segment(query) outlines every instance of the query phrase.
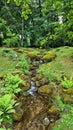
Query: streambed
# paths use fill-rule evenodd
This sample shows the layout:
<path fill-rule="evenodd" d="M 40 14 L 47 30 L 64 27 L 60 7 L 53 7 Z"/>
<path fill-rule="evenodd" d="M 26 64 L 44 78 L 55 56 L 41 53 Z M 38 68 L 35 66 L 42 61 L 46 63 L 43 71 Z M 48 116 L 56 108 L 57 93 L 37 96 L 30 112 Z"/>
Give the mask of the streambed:
<path fill-rule="evenodd" d="M 23 96 L 19 98 L 21 99 L 19 99 L 22 104 L 23 115 L 21 120 L 16 119 L 18 120 L 14 121 L 13 127 L 13 130 L 49 130 L 47 129 L 51 130 L 52 126 L 60 117 L 59 111 L 58 107 L 54 103 L 51 98 L 49 94 L 48 93 L 51 93 L 51 88 L 49 91 L 47 94 L 43 93 L 42 92 L 41 85 L 47 86 L 48 85 L 48 81 L 47 78 L 43 77 L 44 76 L 39 76 L 37 73 L 38 68 L 42 62 L 41 60 L 41 63 L 38 59 L 38 64 L 36 66 L 34 65 L 35 59 L 33 59 L 32 63 L 31 61 L 30 73 L 31 71 L 30 82 L 30 89 L 27 91 L 31 90 L 33 84 L 34 87 L 35 85 L 35 89 L 38 85 L 37 91 L 33 91 L 33 93 L 32 95 L 29 91 L 27 95 L 27 93 L 22 95 Z M 37 83 L 40 78 L 42 82 L 41 83 L 40 88 L 38 84 L 37 86 Z M 49 109 L 52 109 L 53 108 L 52 112 L 49 112 Z M 44 80 L 44 81 L 42 80 L 43 78 Z"/>

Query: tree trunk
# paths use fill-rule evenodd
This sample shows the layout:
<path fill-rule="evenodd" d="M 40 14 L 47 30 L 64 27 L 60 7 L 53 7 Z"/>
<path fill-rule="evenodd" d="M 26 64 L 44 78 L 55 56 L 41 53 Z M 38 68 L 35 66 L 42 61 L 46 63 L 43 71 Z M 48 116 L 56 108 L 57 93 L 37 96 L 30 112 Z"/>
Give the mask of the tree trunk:
<path fill-rule="evenodd" d="M 21 45 L 23 48 L 24 44 L 24 18 L 22 16 L 22 26 L 21 39 Z"/>
<path fill-rule="evenodd" d="M 40 17 L 42 17 L 42 11 L 41 13 L 42 8 L 42 4 L 41 6 L 42 2 L 43 1 L 39 0 L 39 5 L 40 13 Z"/>

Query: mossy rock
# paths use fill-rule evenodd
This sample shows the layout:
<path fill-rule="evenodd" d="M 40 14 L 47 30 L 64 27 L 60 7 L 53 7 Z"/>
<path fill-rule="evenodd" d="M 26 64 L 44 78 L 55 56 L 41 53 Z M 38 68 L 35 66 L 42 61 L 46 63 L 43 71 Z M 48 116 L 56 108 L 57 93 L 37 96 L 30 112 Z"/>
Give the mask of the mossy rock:
<path fill-rule="evenodd" d="M 39 65 L 39 63 L 40 62 L 37 61 L 33 62 L 33 66 L 36 67 L 40 66 Z"/>
<path fill-rule="evenodd" d="M 65 94 L 64 94 L 62 98 L 63 102 L 69 104 L 73 104 L 73 97 L 69 96 L 71 95 Z"/>
<path fill-rule="evenodd" d="M 49 83 L 48 79 L 47 78 L 43 78 L 40 80 L 39 81 L 40 86 L 42 86 Z"/>
<path fill-rule="evenodd" d="M 27 56 L 31 59 L 35 59 L 39 60 L 41 56 L 37 54 L 32 53 L 28 53 Z"/>
<path fill-rule="evenodd" d="M 16 74 L 21 75 L 22 73 L 20 70 L 16 70 L 16 71 L 11 72 L 11 74 L 16 75 Z"/>
<path fill-rule="evenodd" d="M 15 110 L 16 112 L 12 114 L 13 121 L 18 121 L 18 122 L 22 120 L 24 112 L 21 108 L 19 108 Z"/>
<path fill-rule="evenodd" d="M 52 92 L 52 91 L 49 85 L 43 85 L 45 86 L 41 86 L 38 90 L 39 93 L 51 94 Z"/>
<path fill-rule="evenodd" d="M 27 91 L 30 87 L 30 80 L 27 79 L 22 87 L 23 92 Z"/>
<path fill-rule="evenodd" d="M 60 111 L 60 109 L 56 106 L 55 105 L 51 107 L 48 111 L 49 114 L 55 115 L 59 115 Z"/>
<path fill-rule="evenodd" d="M 0 74 L 0 79 L 2 79 L 3 78 L 5 74 Z"/>
<path fill-rule="evenodd" d="M 64 92 L 70 95 L 73 94 L 73 88 L 67 88 L 69 89 L 64 89 Z"/>
<path fill-rule="evenodd" d="M 50 62 L 51 61 L 55 59 L 56 55 L 56 53 L 54 52 L 51 52 L 47 53 L 47 54 L 43 56 L 43 60 L 46 61 Z"/>
<path fill-rule="evenodd" d="M 42 74 L 38 74 L 37 72 L 36 77 L 36 79 L 37 81 L 42 79 L 43 77 L 43 75 Z"/>

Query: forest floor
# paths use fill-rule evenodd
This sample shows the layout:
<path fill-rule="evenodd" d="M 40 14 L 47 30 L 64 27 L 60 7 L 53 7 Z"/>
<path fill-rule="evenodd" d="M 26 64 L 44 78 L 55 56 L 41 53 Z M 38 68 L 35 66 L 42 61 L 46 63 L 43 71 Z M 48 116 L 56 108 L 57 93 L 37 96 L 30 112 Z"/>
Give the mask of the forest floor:
<path fill-rule="evenodd" d="M 12 128 L 12 130 L 52 130 L 54 126 L 59 124 L 60 120 L 62 119 L 64 115 L 68 114 L 68 120 L 60 125 L 58 126 L 61 127 L 53 130 L 69 130 L 73 128 L 73 124 L 70 124 L 66 127 L 65 125 L 71 121 L 70 119 L 72 118 L 72 119 L 73 122 L 73 117 L 72 117 L 71 116 L 69 112 L 70 112 L 69 108 L 72 109 L 71 113 L 72 111 L 73 113 L 73 108 L 72 103 L 73 105 L 73 86 L 69 88 L 64 88 L 61 82 L 64 78 L 65 76 L 68 80 L 71 78 L 73 78 L 73 47 L 64 46 L 66 47 L 61 47 L 53 49 L 48 50 L 35 48 L 0 48 L 0 82 L 1 80 L 0 86 L 3 87 L 2 84 L 3 77 L 7 74 L 10 73 L 14 75 L 16 75 L 18 74 L 20 78 L 24 81 L 25 81 L 25 85 L 20 87 L 22 88 L 22 90 L 20 94 L 15 96 L 17 97 L 16 99 L 20 104 L 19 108 L 17 108 L 19 112 L 18 113 L 17 115 L 14 115 L 13 119 L 14 121 L 12 125 L 13 126 L 4 126 L 8 128 Z M 31 94 L 27 95 L 26 96 L 26 92 L 31 88 L 31 81 L 33 81 L 38 89 L 38 92 L 35 93 L 36 96 L 32 96 Z M 28 61 L 28 63 L 26 62 L 24 56 Z M 21 109 L 22 113 L 19 113 Z"/>

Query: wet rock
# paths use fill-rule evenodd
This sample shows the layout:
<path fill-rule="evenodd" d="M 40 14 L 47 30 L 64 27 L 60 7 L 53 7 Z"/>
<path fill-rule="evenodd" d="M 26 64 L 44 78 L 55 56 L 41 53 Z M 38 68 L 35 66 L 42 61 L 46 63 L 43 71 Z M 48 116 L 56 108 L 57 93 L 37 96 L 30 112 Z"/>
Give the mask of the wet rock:
<path fill-rule="evenodd" d="M 34 67 L 39 67 L 39 63 L 40 62 L 36 61 L 32 63 Z"/>
<path fill-rule="evenodd" d="M 43 93 L 50 94 L 52 93 L 52 91 L 49 85 L 43 85 L 45 86 L 41 86 L 38 90 L 39 93 Z"/>
<path fill-rule="evenodd" d="M 30 79 L 26 80 L 24 86 L 22 87 L 23 91 L 24 92 L 30 88 L 30 80 L 28 80 Z"/>
<path fill-rule="evenodd" d="M 64 94 L 62 98 L 63 98 L 63 102 L 66 103 L 73 104 L 73 97 L 69 96 L 71 95 L 65 94 Z"/>
<path fill-rule="evenodd" d="M 32 77 L 31 80 L 35 82 L 36 82 L 36 77 Z"/>
<path fill-rule="evenodd" d="M 39 87 L 40 87 L 40 82 L 38 81 L 36 81 L 36 86 Z"/>
<path fill-rule="evenodd" d="M 16 108 L 15 113 L 12 114 L 12 117 L 14 121 L 21 121 L 23 117 L 24 112 L 21 108 L 17 107 L 19 108 Z"/>
<path fill-rule="evenodd" d="M 50 121 L 48 117 L 45 117 L 43 120 L 43 124 L 46 126 L 50 124 Z"/>
<path fill-rule="evenodd" d="M 49 83 L 49 82 L 47 78 L 43 78 L 40 80 L 39 81 L 40 86 L 44 85 Z"/>
<path fill-rule="evenodd" d="M 43 77 L 43 75 L 41 74 L 36 74 L 36 79 L 37 81 L 42 79 Z"/>
<path fill-rule="evenodd" d="M 48 111 L 49 114 L 56 115 L 56 116 L 59 115 L 60 111 L 60 109 L 56 106 L 55 105 L 51 107 Z"/>

